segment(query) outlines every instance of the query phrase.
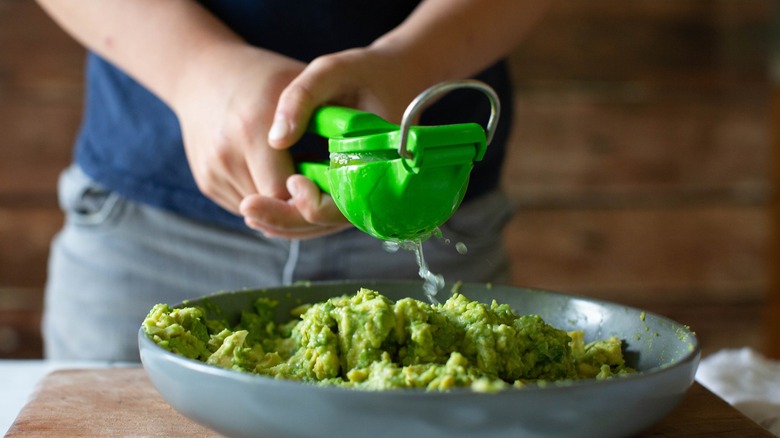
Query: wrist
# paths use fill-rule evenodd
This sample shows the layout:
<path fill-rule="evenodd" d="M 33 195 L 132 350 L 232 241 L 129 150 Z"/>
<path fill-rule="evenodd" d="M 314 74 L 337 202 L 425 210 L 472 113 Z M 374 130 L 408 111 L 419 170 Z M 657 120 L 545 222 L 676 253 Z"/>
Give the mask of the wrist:
<path fill-rule="evenodd" d="M 176 73 L 171 77 L 170 92 L 163 98 L 175 112 L 179 113 L 189 102 L 189 96 L 198 91 L 213 87 L 230 74 L 229 69 L 233 68 L 234 62 L 242 51 L 250 48 L 241 47 L 241 43 L 225 42 L 216 42 L 195 48 L 187 56 L 183 58 Z"/>
<path fill-rule="evenodd" d="M 436 83 L 450 79 L 438 69 L 431 65 L 431 60 L 425 56 L 424 49 L 410 41 L 406 41 L 402 38 L 388 34 L 378 39 L 372 44 L 366 48 L 375 58 L 380 59 L 381 67 L 388 70 L 398 72 L 395 81 L 403 83 L 402 89 L 408 90 L 409 95 L 404 100 L 408 102 L 425 89 Z"/>

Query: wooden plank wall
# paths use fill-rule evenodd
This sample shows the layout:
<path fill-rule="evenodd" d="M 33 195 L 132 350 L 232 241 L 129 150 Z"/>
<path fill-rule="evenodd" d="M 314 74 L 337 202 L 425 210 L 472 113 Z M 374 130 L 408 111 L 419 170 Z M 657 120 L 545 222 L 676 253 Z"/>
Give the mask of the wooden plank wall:
<path fill-rule="evenodd" d="M 700 335 L 706 351 L 746 345 L 761 349 L 768 348 L 762 325 L 768 290 L 767 257 L 770 235 L 769 201 L 770 87 L 767 59 L 773 2 L 768 0 L 724 1 L 662 1 L 646 0 L 589 2 L 560 1 L 529 41 L 512 56 L 519 85 L 516 102 L 518 125 L 514 147 L 504 175 L 506 186 L 520 208 L 507 233 L 515 265 L 514 282 L 614 300 L 652 309 L 691 325 Z"/>
<path fill-rule="evenodd" d="M 58 209 L 55 190 L 58 174 L 69 162 L 72 143 L 81 115 L 83 50 L 53 23 L 31 0 L 0 0 L 0 357 L 33 358 L 42 356 L 42 346 L 39 328 L 49 242 L 63 222 Z"/>
<path fill-rule="evenodd" d="M 725 347 L 751 346 L 766 351 L 767 336 L 762 321 L 769 282 L 767 256 L 770 234 L 769 132 L 770 108 L 767 58 L 772 0 L 646 0 L 559 1 L 531 36 L 511 57 L 516 85 L 517 128 L 504 174 L 505 187 L 519 208 L 505 235 L 511 251 L 515 284 L 545 288 L 619 301 L 656 311 L 691 325 L 700 334 L 706 353 Z M 83 50 L 64 34 L 30 0 L 0 0 L 0 357 L 40 357 L 39 323 L 48 244 L 63 220 L 56 203 L 55 185 L 58 173 L 68 163 L 81 109 Z"/>

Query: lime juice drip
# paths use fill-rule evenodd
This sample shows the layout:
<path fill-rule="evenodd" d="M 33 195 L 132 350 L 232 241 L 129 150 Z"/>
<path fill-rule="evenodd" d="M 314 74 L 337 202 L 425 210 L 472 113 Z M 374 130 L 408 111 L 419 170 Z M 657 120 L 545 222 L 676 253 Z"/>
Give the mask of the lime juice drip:
<path fill-rule="evenodd" d="M 420 240 L 410 242 L 415 245 L 413 251 L 415 254 L 419 269 L 418 274 L 424 281 L 423 289 L 427 297 L 432 304 L 440 304 L 438 300 L 435 297 L 440 290 L 444 288 L 445 283 L 442 275 L 431 272 L 427 265 L 424 258 L 422 244 Z"/>
<path fill-rule="evenodd" d="M 426 296 L 432 304 L 436 305 L 441 303 L 435 297 L 440 290 L 444 288 L 445 282 L 443 276 L 430 271 L 424 258 L 422 243 L 422 239 L 419 238 L 414 240 L 388 241 L 384 241 L 384 248 L 389 251 L 394 252 L 400 248 L 414 253 L 419 267 L 418 275 L 424 280 L 423 289 Z"/>
<path fill-rule="evenodd" d="M 464 255 L 468 253 L 468 249 L 465 243 L 461 242 L 457 242 L 455 245 L 455 249 L 459 254 Z M 448 238 L 443 238 L 444 243 L 449 246 L 450 244 L 451 246 L 451 240 Z"/>

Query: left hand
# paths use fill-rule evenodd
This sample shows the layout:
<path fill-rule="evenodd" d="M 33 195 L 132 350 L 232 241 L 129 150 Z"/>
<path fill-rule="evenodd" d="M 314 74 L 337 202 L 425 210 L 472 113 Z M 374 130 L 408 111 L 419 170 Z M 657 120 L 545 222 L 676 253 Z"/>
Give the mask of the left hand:
<path fill-rule="evenodd" d="M 244 198 L 239 207 L 241 212 L 244 216 L 246 225 L 261 232 L 267 237 L 280 237 L 292 239 L 304 239 L 318 237 L 339 232 L 352 226 L 337 208 L 331 196 L 323 193 L 315 183 L 303 175 L 294 174 L 287 178 L 286 186 L 291 198 L 285 201 L 278 198 L 259 195 L 251 195 Z"/>

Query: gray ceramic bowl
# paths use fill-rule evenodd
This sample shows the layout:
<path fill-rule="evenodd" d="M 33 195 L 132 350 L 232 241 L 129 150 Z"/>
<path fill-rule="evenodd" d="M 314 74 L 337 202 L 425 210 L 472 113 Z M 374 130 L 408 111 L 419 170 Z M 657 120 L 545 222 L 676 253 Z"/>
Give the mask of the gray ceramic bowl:
<path fill-rule="evenodd" d="M 624 378 L 508 390 L 493 394 L 476 393 L 461 389 L 448 392 L 426 392 L 419 390 L 373 392 L 333 387 L 323 387 L 220 369 L 175 355 L 157 346 L 140 330 L 139 339 L 141 359 L 152 382 L 167 402 L 189 418 L 227 436 L 264 437 L 449 437 L 620 437 L 635 434 L 658 422 L 678 404 L 692 383 L 700 357 L 700 349 L 694 334 L 687 328 L 666 318 L 614 303 L 578 298 L 551 292 L 512 287 L 465 284 L 460 291 L 474 301 L 509 303 L 518 314 L 538 314 L 555 327 L 567 330 L 583 329 L 587 341 L 614 336 L 624 339 L 627 362 L 642 373 Z M 361 287 L 369 287 L 395 300 L 407 296 L 423 299 L 421 282 L 359 281 L 325 283 L 215 294 L 207 298 L 230 315 L 237 315 L 261 295 L 279 299 L 279 322 L 289 320 L 288 311 L 301 303 L 322 301 L 333 296 L 353 293 Z"/>

